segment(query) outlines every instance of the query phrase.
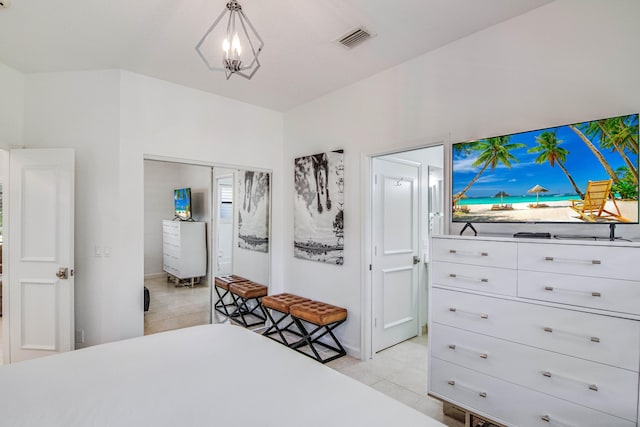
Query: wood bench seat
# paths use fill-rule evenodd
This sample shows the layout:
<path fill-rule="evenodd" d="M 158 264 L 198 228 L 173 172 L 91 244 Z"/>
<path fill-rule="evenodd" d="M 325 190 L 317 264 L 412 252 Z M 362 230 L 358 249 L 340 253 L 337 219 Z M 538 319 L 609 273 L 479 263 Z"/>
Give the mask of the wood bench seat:
<path fill-rule="evenodd" d="M 299 338 L 303 336 L 301 332 L 297 327 L 294 330 L 295 323 L 288 314 L 292 305 L 310 301 L 309 299 L 296 295 L 288 293 L 282 293 L 263 297 L 261 301 L 264 311 L 272 324 L 262 334 L 273 339 L 272 335 L 278 334 L 281 340 L 280 342 L 285 345 L 290 346 L 290 344 L 287 340 L 284 333 L 287 332 L 293 334 Z M 271 312 L 274 311 L 281 313 L 281 316 L 276 320 Z M 283 326 L 280 325 L 287 320 L 290 322 Z"/>
<path fill-rule="evenodd" d="M 301 340 L 289 346 L 308 356 L 314 358 L 320 362 L 325 363 L 346 355 L 346 351 L 332 331 L 347 320 L 347 309 L 318 301 L 307 301 L 296 304 L 290 306 L 289 313 L 292 319 L 301 332 L 302 336 Z M 335 354 L 328 357 L 324 357 L 320 354 L 318 347 L 322 347 L 333 351 Z M 329 337 L 333 340 L 333 345 L 320 340 L 327 335 L 327 342 Z M 310 332 L 306 327 L 305 323 L 310 324 L 314 326 Z M 308 346 L 313 354 L 301 350 Z"/>

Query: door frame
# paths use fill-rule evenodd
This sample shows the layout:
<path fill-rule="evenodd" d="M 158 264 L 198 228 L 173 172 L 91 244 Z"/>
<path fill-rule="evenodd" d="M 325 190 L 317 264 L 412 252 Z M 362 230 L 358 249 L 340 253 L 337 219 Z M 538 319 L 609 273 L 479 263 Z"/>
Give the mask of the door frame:
<path fill-rule="evenodd" d="M 273 240 L 272 236 L 273 182 L 273 170 L 264 168 L 247 165 L 239 165 L 207 161 L 189 159 L 149 154 L 143 154 L 143 165 L 146 160 L 158 161 L 186 165 L 211 167 L 210 184 L 211 193 L 209 199 L 210 203 L 210 214 L 207 223 L 207 238 L 211 245 L 211 249 L 208 254 L 207 261 L 209 268 L 210 282 L 210 293 L 209 297 L 210 307 L 210 318 L 209 322 L 213 323 L 215 319 L 214 311 L 213 280 L 216 271 L 215 258 L 217 251 L 217 246 L 214 229 L 216 210 L 217 193 L 215 175 L 215 169 L 246 170 L 250 170 L 269 173 L 270 174 L 269 217 L 269 231 L 268 252 L 269 256 L 268 267 L 268 287 L 272 287 L 272 244 Z M 145 224 L 143 212 L 142 224 L 144 229 Z M 144 315 L 142 319 L 143 324 L 142 329 L 144 332 Z M 234 183 L 234 199 L 235 197 L 235 181 Z M 236 219 L 234 216 L 234 229 Z"/>
<path fill-rule="evenodd" d="M 226 175 L 216 176 L 214 169 L 213 178 L 212 200 L 215 197 L 214 205 L 214 209 L 212 213 L 212 219 L 213 221 L 212 228 L 214 239 L 212 242 L 212 261 L 217 269 L 218 263 L 218 254 L 219 232 L 218 228 L 220 217 L 220 198 L 221 194 L 219 193 L 220 185 L 220 181 L 224 179 L 231 178 L 232 198 L 232 205 L 234 210 L 237 202 L 235 196 L 236 182 L 237 178 L 235 172 Z M 232 231 L 236 228 L 236 215 L 232 215 L 231 223 Z M 232 234 L 232 251 L 235 244 L 234 236 Z M 233 253 L 231 256 L 232 260 L 231 262 L 233 267 Z"/>
<path fill-rule="evenodd" d="M 374 189 L 373 158 L 440 146 L 443 146 L 443 172 L 446 182 L 450 169 L 450 135 L 445 137 L 437 138 L 426 141 L 418 141 L 414 144 L 403 147 L 391 148 L 384 150 L 361 153 L 361 175 L 362 189 L 360 202 L 362 218 L 361 233 L 363 237 L 361 241 L 361 308 L 362 318 L 360 327 L 361 333 L 361 360 L 374 358 L 373 345 L 373 299 L 372 295 L 373 275 L 370 267 L 373 261 L 372 247 L 373 235 L 373 193 Z M 450 202 L 450 195 L 445 191 L 443 203 L 445 207 L 443 232 L 448 235 L 450 221 L 449 217 L 450 213 L 446 208 Z M 418 308 L 419 313 L 427 307 L 427 300 L 419 297 Z M 420 189 L 419 203 L 420 207 L 423 202 Z M 422 225 L 419 224 L 420 233 L 422 238 Z M 444 188 L 448 188 L 449 183 L 445 183 Z"/>
<path fill-rule="evenodd" d="M 2 181 L 3 190 L 2 199 L 3 206 L 2 211 L 3 237 L 2 264 L 3 268 L 2 273 L 3 279 L 2 294 L 2 316 L 3 320 L 2 341 L 3 364 L 7 364 L 11 362 L 10 322 L 9 317 L 9 300 L 10 296 L 9 292 L 8 271 L 8 264 L 9 256 L 7 247 L 10 239 L 6 230 L 8 230 L 10 218 L 8 214 L 9 202 L 8 198 L 9 190 L 8 184 L 10 172 L 9 170 L 10 164 L 10 150 L 7 148 L 1 148 L 0 161 L 0 178 Z"/>

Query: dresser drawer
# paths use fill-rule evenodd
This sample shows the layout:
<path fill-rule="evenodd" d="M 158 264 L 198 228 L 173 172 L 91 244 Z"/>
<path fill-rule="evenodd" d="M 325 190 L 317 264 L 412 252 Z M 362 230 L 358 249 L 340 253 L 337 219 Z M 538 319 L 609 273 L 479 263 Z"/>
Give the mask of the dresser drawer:
<path fill-rule="evenodd" d="M 440 238 L 434 237 L 432 241 L 432 260 L 437 261 L 444 261 L 457 263 L 504 268 L 511 268 L 515 269 L 517 265 L 517 252 L 516 243 L 502 242 L 497 242 L 482 240 L 468 240 Z"/>
<path fill-rule="evenodd" d="M 451 326 L 549 350 L 638 372 L 638 361 L 640 357 L 640 322 L 621 318 L 587 313 L 478 295 L 438 288 L 432 288 L 431 297 L 431 314 L 433 322 Z"/>
<path fill-rule="evenodd" d="M 529 388 L 613 415 L 631 420 L 636 420 L 637 410 L 638 373 L 519 344 L 486 336 L 438 324 L 433 324 L 430 346 L 432 356 Z"/>
<path fill-rule="evenodd" d="M 516 270 L 487 267 L 437 261 L 433 261 L 432 266 L 432 283 L 436 284 L 476 290 L 485 292 L 516 296 L 516 290 L 517 274 Z"/>
<path fill-rule="evenodd" d="M 636 423 L 541 393 L 464 368 L 455 365 L 439 359 L 433 359 L 431 363 L 429 385 L 429 390 L 431 394 L 498 422 L 511 426 L 544 427 L 558 426 L 573 427 L 596 426 L 619 427 L 636 427 Z"/>
<path fill-rule="evenodd" d="M 520 243 L 518 247 L 518 269 L 577 275 L 582 276 L 636 280 L 640 279 L 640 263 L 636 261 L 640 253 L 640 248 L 580 245 Z"/>
<path fill-rule="evenodd" d="M 594 277 L 575 276 L 563 274 L 526 271 L 518 271 L 518 288 L 517 293 L 520 297 L 571 305 L 594 308 L 625 313 L 640 314 L 640 282 Z"/>

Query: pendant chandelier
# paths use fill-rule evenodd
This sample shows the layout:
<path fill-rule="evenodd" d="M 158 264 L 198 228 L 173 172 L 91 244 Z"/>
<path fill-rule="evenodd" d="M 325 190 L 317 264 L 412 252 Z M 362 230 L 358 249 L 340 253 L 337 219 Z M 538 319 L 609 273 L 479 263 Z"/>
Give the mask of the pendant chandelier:
<path fill-rule="evenodd" d="M 209 69 L 213 71 L 224 71 L 228 80 L 234 73 L 250 80 L 260 67 L 258 57 L 264 45 L 263 41 L 246 16 L 237 0 L 230 0 L 222 12 L 203 36 L 196 46 L 196 50 Z"/>

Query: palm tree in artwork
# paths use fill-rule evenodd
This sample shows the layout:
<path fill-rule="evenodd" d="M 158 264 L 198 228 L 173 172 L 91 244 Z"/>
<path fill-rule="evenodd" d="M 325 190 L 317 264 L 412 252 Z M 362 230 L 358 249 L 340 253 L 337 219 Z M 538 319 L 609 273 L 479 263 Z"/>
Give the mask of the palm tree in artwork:
<path fill-rule="evenodd" d="M 535 160 L 536 163 L 541 164 L 548 162 L 552 168 L 557 164 L 567 177 L 573 187 L 575 192 L 584 200 L 584 195 L 580 190 L 564 165 L 566 161 L 569 151 L 559 145 L 563 142 L 557 138 L 555 132 L 542 132 L 536 139 L 538 145 L 533 147 L 528 150 L 529 153 L 539 153 Z"/>
<path fill-rule="evenodd" d="M 513 150 L 526 147 L 524 143 L 510 143 L 510 135 L 493 137 L 465 144 L 465 150 L 480 151 L 480 153 L 472 165 L 475 167 L 483 165 L 481 169 L 477 174 L 467 185 L 464 189 L 457 194 L 457 199 L 461 198 L 478 179 L 484 173 L 487 168 L 495 169 L 500 163 L 510 168 L 513 161 L 517 162 L 519 160 L 510 152 Z"/>
<path fill-rule="evenodd" d="M 600 147 L 604 149 L 609 149 L 619 154 L 627 166 L 637 184 L 638 180 L 638 171 L 627 155 L 626 150 L 637 153 L 637 141 L 634 140 L 633 127 L 624 122 L 625 117 L 617 117 L 602 120 L 592 121 L 585 125 L 585 134 L 592 139 L 598 138 L 600 142 Z M 637 135 L 637 122 L 635 131 Z"/>
<path fill-rule="evenodd" d="M 614 182 L 618 182 L 619 178 L 617 174 L 607 161 L 602 153 L 581 130 L 580 127 L 586 125 L 584 124 L 578 125 L 569 125 L 569 128 L 573 130 L 578 136 L 587 146 L 602 165 L 607 173 Z"/>

